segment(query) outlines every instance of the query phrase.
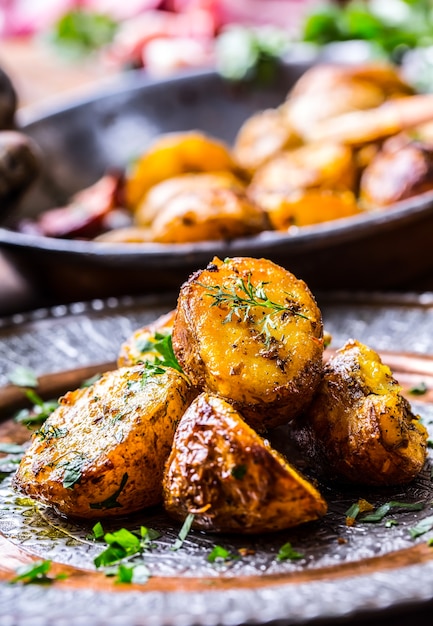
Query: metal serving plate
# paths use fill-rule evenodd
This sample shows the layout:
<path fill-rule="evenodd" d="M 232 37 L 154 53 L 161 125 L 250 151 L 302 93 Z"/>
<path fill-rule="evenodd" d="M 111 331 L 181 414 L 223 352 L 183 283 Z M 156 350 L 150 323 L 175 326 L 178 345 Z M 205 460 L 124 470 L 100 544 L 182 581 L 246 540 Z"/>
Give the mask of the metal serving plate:
<path fill-rule="evenodd" d="M 13 493 L 6 478 L 0 486 L 0 626 L 42 623 L 46 626 L 91 624 L 97 626 L 203 626 L 255 624 L 305 625 L 347 623 L 376 625 L 390 619 L 398 626 L 415 617 L 418 624 L 423 624 L 433 600 L 433 552 L 427 541 L 433 537 L 432 531 L 413 540 L 408 529 L 431 514 L 432 491 L 430 458 L 420 477 L 409 486 L 395 489 L 325 488 L 330 511 L 322 520 L 272 535 L 251 537 L 218 536 L 191 531 L 180 551 L 170 550 L 179 528 L 158 509 L 118 521 L 120 526 L 142 524 L 159 529 L 163 535 L 145 558 L 152 575 L 145 585 L 119 585 L 94 570 L 93 559 L 101 548 L 88 538 L 90 526 L 61 518 L 48 508 L 37 506 Z M 8 375 L 20 364 L 31 368 L 39 375 L 39 392 L 46 398 L 76 387 L 90 374 L 113 366 L 121 342 L 139 327 L 175 306 L 175 294 L 148 297 L 100 300 L 45 309 L 0 320 L 0 441 L 26 440 L 29 432 L 17 428 L 11 416 L 23 402 L 23 391 L 8 385 Z M 414 296 L 346 294 L 317 295 L 327 329 L 332 335 L 334 349 L 353 336 L 380 351 L 429 428 L 433 426 L 433 294 Z M 392 500 L 426 503 L 422 511 L 401 511 L 390 516 L 399 523 L 389 527 L 385 523 L 345 525 L 345 511 L 362 496 L 376 505 Z M 42 558 L 53 560 L 55 571 L 68 571 L 68 579 L 50 585 L 12 585 L 8 582 L 18 565 Z M 208 562 L 207 555 L 216 543 L 230 550 L 247 549 L 242 558 L 219 566 Z M 303 556 L 301 560 L 278 562 L 275 558 L 279 547 L 288 540 Z M 409 396 L 410 386 L 424 382 L 428 391 L 422 396 Z M 284 431 L 279 430 L 277 439 L 284 448 Z M 394 616 L 397 611 L 403 622 Z"/>

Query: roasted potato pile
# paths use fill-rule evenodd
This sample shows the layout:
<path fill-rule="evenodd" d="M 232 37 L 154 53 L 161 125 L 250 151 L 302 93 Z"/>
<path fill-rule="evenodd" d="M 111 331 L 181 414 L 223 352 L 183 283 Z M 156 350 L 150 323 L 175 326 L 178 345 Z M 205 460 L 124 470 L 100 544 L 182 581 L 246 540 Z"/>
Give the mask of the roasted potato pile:
<path fill-rule="evenodd" d="M 428 164 L 432 150 L 431 130 L 429 140 L 421 130 L 433 120 L 433 95 L 416 95 L 393 66 L 382 63 L 367 63 L 358 65 L 317 65 L 305 72 L 278 107 L 258 112 L 243 122 L 231 146 L 200 131 L 172 132 L 159 137 L 139 155 L 131 155 L 132 164 L 124 170 L 119 191 L 108 198 L 97 183 L 72 199 L 69 206 L 48 211 L 32 224 L 32 231 L 46 236 L 93 239 L 103 243 L 175 244 L 253 236 L 267 230 L 290 232 L 296 228 L 354 216 L 366 211 L 383 208 L 432 188 L 433 175 Z M 100 210 L 94 207 L 99 194 Z M 390 149 L 389 138 L 397 139 Z M 63 218 L 63 228 L 59 227 L 59 216 Z M 77 215 L 81 221 L 77 230 Z"/>
<path fill-rule="evenodd" d="M 417 477 L 426 459 L 427 433 L 403 396 L 391 372 L 374 351 L 352 339 L 327 362 L 324 356 L 323 325 L 320 309 L 306 284 L 285 269 L 265 259 L 238 257 L 222 261 L 215 257 L 205 269 L 195 272 L 180 289 L 176 309 L 134 332 L 119 348 L 118 367 L 88 388 L 66 393 L 59 407 L 36 432 L 14 478 L 17 489 L 67 515 L 89 518 L 119 515 L 162 503 L 169 515 L 180 521 L 192 514 L 194 528 L 217 532 L 265 533 L 312 521 L 326 514 L 327 506 L 318 486 L 297 469 L 294 461 L 275 450 L 264 436 L 283 425 L 307 461 L 312 459 L 319 484 L 330 479 L 376 485 L 400 485 Z"/>

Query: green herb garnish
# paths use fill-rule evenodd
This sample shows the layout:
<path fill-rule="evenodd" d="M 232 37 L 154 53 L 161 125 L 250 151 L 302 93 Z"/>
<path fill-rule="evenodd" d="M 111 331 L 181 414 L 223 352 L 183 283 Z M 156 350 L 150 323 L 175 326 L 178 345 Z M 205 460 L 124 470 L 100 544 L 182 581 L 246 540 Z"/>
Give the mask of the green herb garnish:
<path fill-rule="evenodd" d="M 231 561 L 239 558 L 239 555 L 234 555 L 227 550 L 223 547 L 216 544 L 207 557 L 207 562 L 213 563 Z"/>
<path fill-rule="evenodd" d="M 33 405 L 31 409 L 23 409 L 14 416 L 14 421 L 30 427 L 39 425 L 45 422 L 52 412 L 57 409 L 59 405 L 58 401 L 54 400 L 44 401 L 33 389 L 28 389 L 24 391 L 28 399 Z"/>
<path fill-rule="evenodd" d="M 288 314 L 300 317 L 308 320 L 309 318 L 298 310 L 298 305 L 294 303 L 279 304 L 269 299 L 264 288 L 269 283 L 261 282 L 255 287 L 251 281 L 251 276 L 249 273 L 247 281 L 240 277 L 231 288 L 225 288 L 219 285 L 207 285 L 199 284 L 206 289 L 205 295 L 213 299 L 211 306 L 228 306 L 230 310 L 222 323 L 227 323 L 231 321 L 234 315 L 238 318 L 245 322 L 251 318 L 252 310 L 258 308 L 268 309 L 270 312 L 264 315 L 257 323 L 261 325 L 262 331 L 267 338 L 270 338 L 271 333 L 271 329 L 275 328 L 273 317 L 277 314 L 287 315 Z"/>
<path fill-rule="evenodd" d="M 122 491 L 126 484 L 128 479 L 128 474 L 124 473 L 120 484 L 117 490 L 110 496 L 105 500 L 99 503 L 91 503 L 89 508 L 96 509 L 109 509 L 118 508 L 122 506 L 117 500 L 118 497 Z"/>
<path fill-rule="evenodd" d="M 180 530 L 177 538 L 175 542 L 171 548 L 171 550 L 176 551 L 181 548 L 185 540 L 191 529 L 194 520 L 195 514 L 189 513 L 186 518 Z"/>
<path fill-rule="evenodd" d="M 171 333 L 165 334 L 155 332 L 153 338 L 142 340 L 136 342 L 137 349 L 143 354 L 156 352 L 160 356 L 156 356 L 153 362 L 156 366 L 171 367 L 179 371 L 183 371 L 175 355 L 172 344 L 172 338 Z"/>
<path fill-rule="evenodd" d="M 421 382 L 416 385 L 415 385 L 408 390 L 408 394 L 409 393 L 413 395 L 423 395 L 428 392 L 428 388 L 425 382 L 421 381 Z"/>
<path fill-rule="evenodd" d="M 75 57 L 87 55 L 93 51 L 97 50 L 111 42 L 117 30 L 118 25 L 109 15 L 93 11 L 82 7 L 72 9 L 64 14 L 54 26 L 53 31 L 50 35 L 51 42 L 64 52 Z"/>
<path fill-rule="evenodd" d="M 80 482 L 82 476 L 82 472 L 83 468 L 87 461 L 86 457 L 79 452 L 72 460 L 63 462 L 59 466 L 65 468 L 63 479 L 63 486 L 67 489 L 73 489 L 74 486 Z"/>
<path fill-rule="evenodd" d="M 54 576 L 48 576 L 52 563 L 49 559 L 43 561 L 39 561 L 34 563 L 29 566 L 26 566 L 17 570 L 17 575 L 9 582 L 13 583 L 22 582 L 23 584 L 38 583 L 51 583 L 57 580 L 65 579 L 67 574 L 58 574 Z"/>
<path fill-rule="evenodd" d="M 246 465 L 240 464 L 242 465 L 237 465 L 233 467 L 231 471 L 231 475 L 235 478 L 239 480 L 243 479 L 247 471 L 247 469 Z"/>
<path fill-rule="evenodd" d="M 105 532 L 101 523 L 102 522 L 98 522 L 92 527 L 93 537 L 97 540 L 104 538 Z"/>
<path fill-rule="evenodd" d="M 145 549 L 149 549 L 152 545 L 152 541 L 159 537 L 159 533 L 152 529 L 142 526 L 139 533 L 132 532 L 124 528 L 114 532 L 104 534 L 104 540 L 109 546 L 93 560 L 96 567 L 107 567 L 134 556 L 142 553 Z M 95 531 L 99 534 L 103 526 L 98 526 Z"/>
<path fill-rule="evenodd" d="M 36 388 L 38 385 L 38 380 L 36 375 L 33 370 L 30 369 L 23 366 L 17 366 L 14 371 L 9 374 L 8 378 L 11 383 L 17 386 L 22 387 L 27 387 Z"/>
<path fill-rule="evenodd" d="M 304 558 L 304 555 L 295 550 L 292 546 L 290 542 L 287 542 L 280 548 L 276 558 L 277 561 L 292 560 L 298 560 Z"/>
<path fill-rule="evenodd" d="M 410 510 L 414 511 L 421 510 L 425 507 L 423 503 L 404 503 L 396 501 L 390 501 L 380 506 L 372 512 L 361 516 L 357 521 L 364 523 L 376 523 L 382 521 L 391 509 L 395 509 Z"/>
<path fill-rule="evenodd" d="M 416 538 L 428 532 L 433 529 L 433 516 L 429 516 L 420 521 L 413 527 L 409 529 L 409 531 L 411 538 Z"/>

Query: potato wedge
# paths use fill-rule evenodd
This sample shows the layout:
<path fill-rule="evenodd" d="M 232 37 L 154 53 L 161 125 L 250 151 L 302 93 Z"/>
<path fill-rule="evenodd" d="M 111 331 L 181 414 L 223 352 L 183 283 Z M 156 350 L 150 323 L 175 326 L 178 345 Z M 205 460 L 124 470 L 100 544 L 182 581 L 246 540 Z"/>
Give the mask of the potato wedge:
<path fill-rule="evenodd" d="M 323 380 L 315 397 L 305 414 L 296 419 L 290 426 L 292 435 L 306 455 L 310 457 L 316 467 L 329 479 L 368 485 L 396 485 L 408 483 L 420 473 L 426 459 L 427 433 L 418 416 L 413 414 L 409 403 L 400 393 L 400 389 L 389 367 L 383 363 L 376 352 L 358 341 L 350 340 L 326 363 Z"/>
<path fill-rule="evenodd" d="M 306 407 L 311 400 L 321 378 L 323 349 L 323 327 L 321 313 L 314 298 L 305 283 L 283 268 L 268 260 L 239 257 L 223 261 L 215 257 L 207 268 L 192 275 L 180 290 L 172 337 L 174 351 L 185 372 L 197 388 L 214 392 L 232 403 L 251 426 L 261 431 L 287 422 Z"/>
<path fill-rule="evenodd" d="M 130 366 L 149 361 L 153 362 L 156 357 L 161 357 L 161 353 L 154 349 L 155 344 L 157 340 L 155 335 L 170 335 L 172 332 L 175 314 L 175 309 L 159 317 L 153 322 L 137 329 L 132 335 L 122 343 L 119 352 L 117 362 L 118 367 Z"/>
<path fill-rule="evenodd" d="M 122 515 L 155 505 L 161 501 L 163 468 L 171 449 L 176 427 L 191 399 L 191 388 L 183 375 L 168 367 L 164 374 L 151 375 L 145 366 L 139 365 L 131 368 L 122 368 L 106 373 L 90 387 L 68 392 L 62 399 L 59 407 L 33 436 L 32 441 L 19 466 L 14 483 L 19 490 L 38 501 L 52 506 L 62 514 L 83 518 L 98 518 Z"/>
<path fill-rule="evenodd" d="M 214 395 L 203 393 L 192 403 L 179 424 L 164 476 L 164 505 L 168 513 L 176 519 L 184 520 L 188 514 L 194 513 L 193 527 L 216 532 L 262 533 L 277 531 L 316 519 L 325 514 L 327 506 L 317 489 L 297 472 L 288 462 L 251 428 L 245 422 L 229 403 Z"/>

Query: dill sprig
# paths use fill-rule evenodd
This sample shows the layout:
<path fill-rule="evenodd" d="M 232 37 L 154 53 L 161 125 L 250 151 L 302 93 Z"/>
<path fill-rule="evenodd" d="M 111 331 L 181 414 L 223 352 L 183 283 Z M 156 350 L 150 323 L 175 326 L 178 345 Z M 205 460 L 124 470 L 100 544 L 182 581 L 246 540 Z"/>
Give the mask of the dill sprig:
<path fill-rule="evenodd" d="M 243 321 L 248 321 L 251 317 L 252 309 L 259 307 L 271 310 L 262 319 L 255 322 L 261 324 L 263 333 L 268 337 L 270 336 L 270 329 L 275 327 L 273 316 L 280 313 L 289 314 L 300 317 L 304 319 L 310 319 L 299 311 L 296 304 L 287 302 L 282 304 L 273 301 L 266 295 L 265 286 L 270 283 L 261 281 L 255 286 L 251 281 L 251 274 L 248 274 L 247 280 L 240 278 L 229 288 L 219 285 L 200 285 L 208 291 L 205 295 L 213 298 L 212 307 L 224 305 L 228 306 L 230 310 L 222 323 L 227 323 L 231 321 L 234 315 Z M 285 295 L 290 295 L 285 292 Z"/>

